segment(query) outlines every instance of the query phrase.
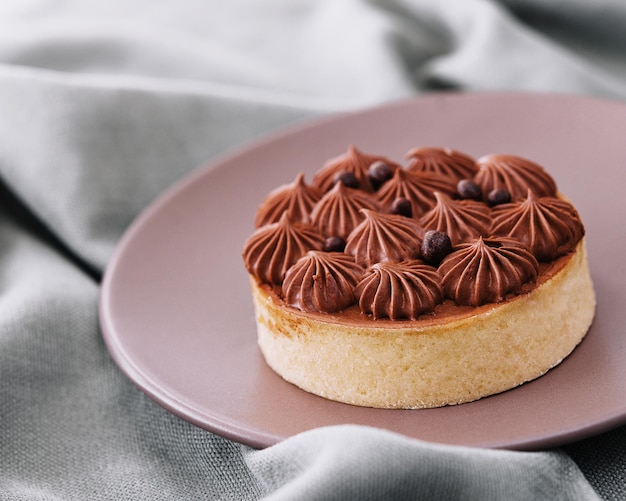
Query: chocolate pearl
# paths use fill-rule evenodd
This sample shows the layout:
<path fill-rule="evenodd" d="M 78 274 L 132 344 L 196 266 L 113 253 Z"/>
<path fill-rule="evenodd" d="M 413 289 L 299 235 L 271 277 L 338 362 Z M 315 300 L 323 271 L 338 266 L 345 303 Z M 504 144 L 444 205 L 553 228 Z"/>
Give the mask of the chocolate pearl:
<path fill-rule="evenodd" d="M 337 173 L 334 177 L 333 181 L 333 185 L 338 182 L 342 182 L 345 187 L 352 188 L 359 188 L 359 183 L 357 178 L 356 178 L 355 174 L 349 171 L 342 171 Z"/>
<path fill-rule="evenodd" d="M 393 177 L 394 172 L 392 168 L 386 163 L 381 161 L 375 161 L 369 166 L 368 173 L 369 178 L 371 183 L 374 190 L 378 190 L 385 182 Z"/>
<path fill-rule="evenodd" d="M 392 204 L 391 209 L 391 213 L 394 214 L 401 215 L 407 217 L 412 217 L 412 205 L 411 201 L 405 198 L 396 198 Z"/>
<path fill-rule="evenodd" d="M 466 199 L 476 200 L 478 201 L 482 199 L 482 191 L 480 187 L 473 181 L 469 179 L 461 179 L 457 184 L 457 191 L 461 198 Z"/>
<path fill-rule="evenodd" d="M 511 197 L 510 193 L 506 190 L 502 189 L 495 189 L 490 191 L 487 197 L 487 201 L 488 205 L 493 206 L 491 207 L 498 205 L 508 203 L 511 201 Z"/>
<path fill-rule="evenodd" d="M 326 239 L 323 246 L 323 251 L 328 252 L 343 252 L 345 248 L 346 242 L 342 238 L 335 236 L 331 236 Z"/>
<path fill-rule="evenodd" d="M 422 258 L 428 263 L 435 266 L 439 264 L 444 257 L 452 251 L 452 244 L 448 235 L 444 232 L 430 230 L 425 233 L 421 248 Z"/>

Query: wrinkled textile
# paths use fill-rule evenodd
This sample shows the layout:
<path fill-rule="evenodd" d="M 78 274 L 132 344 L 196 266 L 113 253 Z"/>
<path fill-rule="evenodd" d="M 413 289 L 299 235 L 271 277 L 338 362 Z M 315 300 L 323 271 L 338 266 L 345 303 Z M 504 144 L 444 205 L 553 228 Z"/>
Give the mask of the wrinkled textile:
<path fill-rule="evenodd" d="M 623 427 L 554 451 L 524 452 L 494 451 L 429 444 L 379 430 L 352 426 L 315 429 L 260 452 L 212 434 L 171 415 L 137 390 L 110 359 L 99 329 L 97 303 L 102 273 L 120 236 L 139 212 L 172 183 L 205 162 L 270 131 L 325 114 L 353 110 L 438 90 L 465 92 L 507 90 L 575 93 L 626 100 L 626 4 L 618 0 L 501 1 L 475 0 L 290 0 L 203 2 L 199 0 L 164 1 L 3 0 L 0 11 L 0 500 L 316 499 L 626 499 L 626 431 Z"/>

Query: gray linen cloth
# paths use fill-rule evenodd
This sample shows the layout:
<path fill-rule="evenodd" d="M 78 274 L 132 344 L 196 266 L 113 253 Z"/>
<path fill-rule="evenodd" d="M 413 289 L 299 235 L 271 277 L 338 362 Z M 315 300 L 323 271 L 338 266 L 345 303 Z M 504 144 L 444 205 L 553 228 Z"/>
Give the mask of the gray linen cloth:
<path fill-rule="evenodd" d="M 102 272 L 120 236 L 138 213 L 169 185 L 208 160 L 269 131 L 327 113 L 356 109 L 440 89 L 464 91 L 515 90 L 577 93 L 626 100 L 626 5 L 620 0 L 512 0 L 499 2 L 486 0 L 287 0 L 203 2 L 199 0 L 2 0 L 0 14 L 0 500 L 313 499 L 626 499 L 626 435 L 624 427 L 557 450 L 532 453 L 485 450 L 436 445 L 365 427 L 343 426 L 312 430 L 260 452 L 212 434 L 171 415 L 137 390 L 110 359 L 99 329 L 97 303 Z"/>

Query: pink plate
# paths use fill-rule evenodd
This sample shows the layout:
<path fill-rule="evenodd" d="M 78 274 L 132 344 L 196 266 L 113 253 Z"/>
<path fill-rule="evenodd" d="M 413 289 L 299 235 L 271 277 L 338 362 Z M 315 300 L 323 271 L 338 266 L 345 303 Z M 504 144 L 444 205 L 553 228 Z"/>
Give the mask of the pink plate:
<path fill-rule="evenodd" d="M 357 113 L 336 116 L 292 129 L 232 153 L 183 179 L 143 212 L 123 237 L 106 271 L 101 293 L 100 316 L 105 341 L 118 366 L 151 398 L 178 416 L 212 432 L 255 447 L 265 447 L 303 431 L 322 426 L 349 423 L 379 427 L 424 440 L 450 444 L 517 449 L 544 448 L 580 439 L 626 422 L 626 338 L 622 324 L 626 317 L 626 260 L 622 257 L 626 243 L 624 190 L 626 185 L 626 105 L 588 98 L 558 95 L 507 94 L 441 94 L 395 103 Z M 598 301 L 597 316 L 587 338 L 562 364 L 539 379 L 504 393 L 460 406 L 411 411 L 362 408 L 329 401 L 307 393 L 282 380 L 266 366 L 258 350 L 248 278 L 241 259 L 242 244 L 252 231 L 255 209 L 270 189 L 293 180 L 299 171 L 305 171 L 307 181 L 326 159 L 344 152 L 349 144 L 401 161 L 406 151 L 417 145 L 444 145 L 478 156 L 489 153 L 516 153 L 544 165 L 580 212 L 587 229 L 588 248 Z"/>

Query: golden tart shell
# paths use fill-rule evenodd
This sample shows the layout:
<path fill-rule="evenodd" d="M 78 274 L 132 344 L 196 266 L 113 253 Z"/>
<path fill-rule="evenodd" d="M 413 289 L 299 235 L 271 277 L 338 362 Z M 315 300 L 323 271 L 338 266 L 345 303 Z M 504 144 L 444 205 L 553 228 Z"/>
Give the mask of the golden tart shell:
<path fill-rule="evenodd" d="M 573 252 L 544 267 L 536 283 L 525 292 L 499 303 L 468 308 L 444 303 L 431 314 L 409 321 L 374 321 L 352 308 L 336 314 L 308 313 L 285 305 L 269 285 L 260 284 L 253 276 L 251 281 L 258 331 L 258 343 L 268 365 L 284 379 L 313 394 L 344 403 L 370 407 L 414 409 L 465 403 L 508 390 L 540 376 L 561 362 L 583 339 L 593 319 L 595 308 L 595 297 L 583 238 Z"/>

